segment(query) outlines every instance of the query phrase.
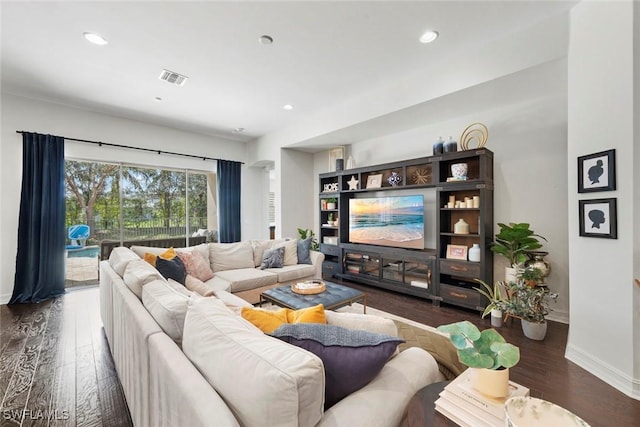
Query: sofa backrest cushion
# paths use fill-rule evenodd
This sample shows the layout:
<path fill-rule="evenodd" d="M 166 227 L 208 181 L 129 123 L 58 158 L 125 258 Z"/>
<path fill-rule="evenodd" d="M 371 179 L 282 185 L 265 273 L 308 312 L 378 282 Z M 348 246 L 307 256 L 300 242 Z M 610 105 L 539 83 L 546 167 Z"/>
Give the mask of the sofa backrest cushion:
<path fill-rule="evenodd" d="M 123 277 L 126 268 L 129 262 L 142 258 L 133 252 L 128 248 L 122 246 L 113 248 L 110 254 L 109 259 L 109 264 L 117 274 L 121 277 Z"/>
<path fill-rule="evenodd" d="M 273 240 L 251 240 L 254 258 L 254 267 L 260 267 L 263 259 L 264 252 L 269 249 L 270 249 L 274 242 Z"/>
<path fill-rule="evenodd" d="M 370 382 L 382 369 L 391 356 L 395 353 L 397 346 L 405 341 L 399 338 L 357 330 L 353 330 L 331 325 L 312 323 L 300 323 L 296 324 L 284 324 L 274 331 L 272 335 L 294 345 L 305 349 L 315 354 L 322 359 L 326 374 L 325 406 L 326 410 L 348 395 L 360 389 Z"/>
<path fill-rule="evenodd" d="M 173 289 L 165 282 L 160 280 L 156 280 L 145 285 L 142 290 L 142 299 L 143 305 L 166 334 L 170 337 L 181 347 L 182 341 L 185 318 L 189 301 L 189 297 L 181 294 Z"/>
<path fill-rule="evenodd" d="M 245 241 L 234 243 L 213 243 L 209 244 L 210 254 L 209 254 L 212 270 L 215 272 L 235 269 L 250 268 L 255 268 L 255 264 L 253 256 L 253 249 L 250 241 Z"/>
<path fill-rule="evenodd" d="M 126 286 L 140 299 L 142 298 L 142 290 L 143 286 L 154 280 L 158 280 L 165 281 L 164 277 L 152 266 L 147 262 L 139 258 L 128 263 L 123 274 L 123 280 Z"/>
<path fill-rule="evenodd" d="M 159 255 L 167 251 L 167 248 L 152 247 L 148 246 L 133 245 L 130 249 L 141 258 L 143 258 L 145 253 L 150 253 L 155 255 Z M 174 248 L 175 252 L 179 253 L 182 252 L 187 252 L 198 251 L 208 262 L 209 256 L 209 248 L 208 244 L 204 243 L 195 246 L 191 246 L 182 248 Z"/>
<path fill-rule="evenodd" d="M 227 403 L 241 425 L 252 426 L 315 426 L 323 415 L 324 370 L 320 359 L 310 353 L 263 334 L 260 330 L 232 312 L 219 300 L 211 298 L 196 298 L 191 301 L 186 317 L 183 340 L 183 350 L 186 355 Z"/>
<path fill-rule="evenodd" d="M 292 239 L 290 240 L 286 240 L 282 242 L 273 244 L 272 248 L 283 247 L 285 248 L 284 260 L 283 265 L 286 266 L 298 264 L 297 247 L 297 239 Z"/>

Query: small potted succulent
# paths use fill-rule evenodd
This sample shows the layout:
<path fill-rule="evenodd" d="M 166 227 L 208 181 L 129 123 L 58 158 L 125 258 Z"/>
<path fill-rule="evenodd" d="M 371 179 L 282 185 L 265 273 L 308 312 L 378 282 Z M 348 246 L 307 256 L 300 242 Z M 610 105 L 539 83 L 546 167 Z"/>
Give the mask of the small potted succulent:
<path fill-rule="evenodd" d="M 518 347 L 506 342 L 504 338 L 494 329 L 486 329 L 481 332 L 477 327 L 468 321 L 464 321 L 446 325 L 442 325 L 437 328 L 438 331 L 449 334 L 450 339 L 457 351 L 459 361 L 473 370 L 473 385 L 476 390 L 491 397 L 502 398 L 508 396 L 509 368 L 514 366 L 520 361 L 520 353 Z"/>

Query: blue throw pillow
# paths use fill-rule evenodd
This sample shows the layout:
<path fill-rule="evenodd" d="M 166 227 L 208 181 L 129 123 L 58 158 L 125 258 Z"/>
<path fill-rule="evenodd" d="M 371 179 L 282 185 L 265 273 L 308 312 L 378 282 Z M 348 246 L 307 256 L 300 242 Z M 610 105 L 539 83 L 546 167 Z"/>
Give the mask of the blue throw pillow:
<path fill-rule="evenodd" d="M 360 330 L 352 330 L 333 325 L 321 324 L 302 323 L 298 324 L 284 324 L 270 334 L 284 341 L 305 349 L 315 354 L 322 360 L 325 370 L 325 410 L 350 394 L 358 390 L 374 379 L 395 351 L 398 345 L 406 341 L 399 338 Z"/>
<path fill-rule="evenodd" d="M 263 259 L 259 269 L 263 270 L 267 268 L 279 268 L 283 267 L 284 255 L 285 250 L 284 246 L 277 248 L 266 250 L 263 255 Z"/>
<path fill-rule="evenodd" d="M 311 237 L 304 239 L 297 239 L 297 252 L 298 264 L 312 264 L 310 257 L 310 250 L 311 242 L 312 238 Z"/>
<path fill-rule="evenodd" d="M 184 264 L 178 256 L 168 260 L 157 256 L 156 263 L 156 268 L 166 279 L 170 278 L 184 285 L 186 276 L 186 270 Z"/>

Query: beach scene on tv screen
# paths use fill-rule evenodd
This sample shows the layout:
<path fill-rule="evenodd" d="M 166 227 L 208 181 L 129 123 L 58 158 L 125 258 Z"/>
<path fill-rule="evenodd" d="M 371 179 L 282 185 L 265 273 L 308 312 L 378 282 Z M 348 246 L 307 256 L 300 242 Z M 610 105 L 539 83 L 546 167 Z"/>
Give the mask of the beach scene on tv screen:
<path fill-rule="evenodd" d="M 413 196 L 400 196 L 354 199 L 349 199 L 349 240 L 353 243 L 359 243 L 417 249 L 424 249 L 424 206 L 422 194 Z"/>

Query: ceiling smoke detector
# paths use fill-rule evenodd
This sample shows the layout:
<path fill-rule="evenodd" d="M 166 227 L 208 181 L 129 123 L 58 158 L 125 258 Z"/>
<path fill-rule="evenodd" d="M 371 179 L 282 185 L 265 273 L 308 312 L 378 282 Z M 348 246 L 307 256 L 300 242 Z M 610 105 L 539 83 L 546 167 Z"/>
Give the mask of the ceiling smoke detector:
<path fill-rule="evenodd" d="M 167 82 L 173 84 L 180 86 L 184 86 L 185 83 L 188 77 L 165 69 L 160 73 L 159 79 Z"/>

